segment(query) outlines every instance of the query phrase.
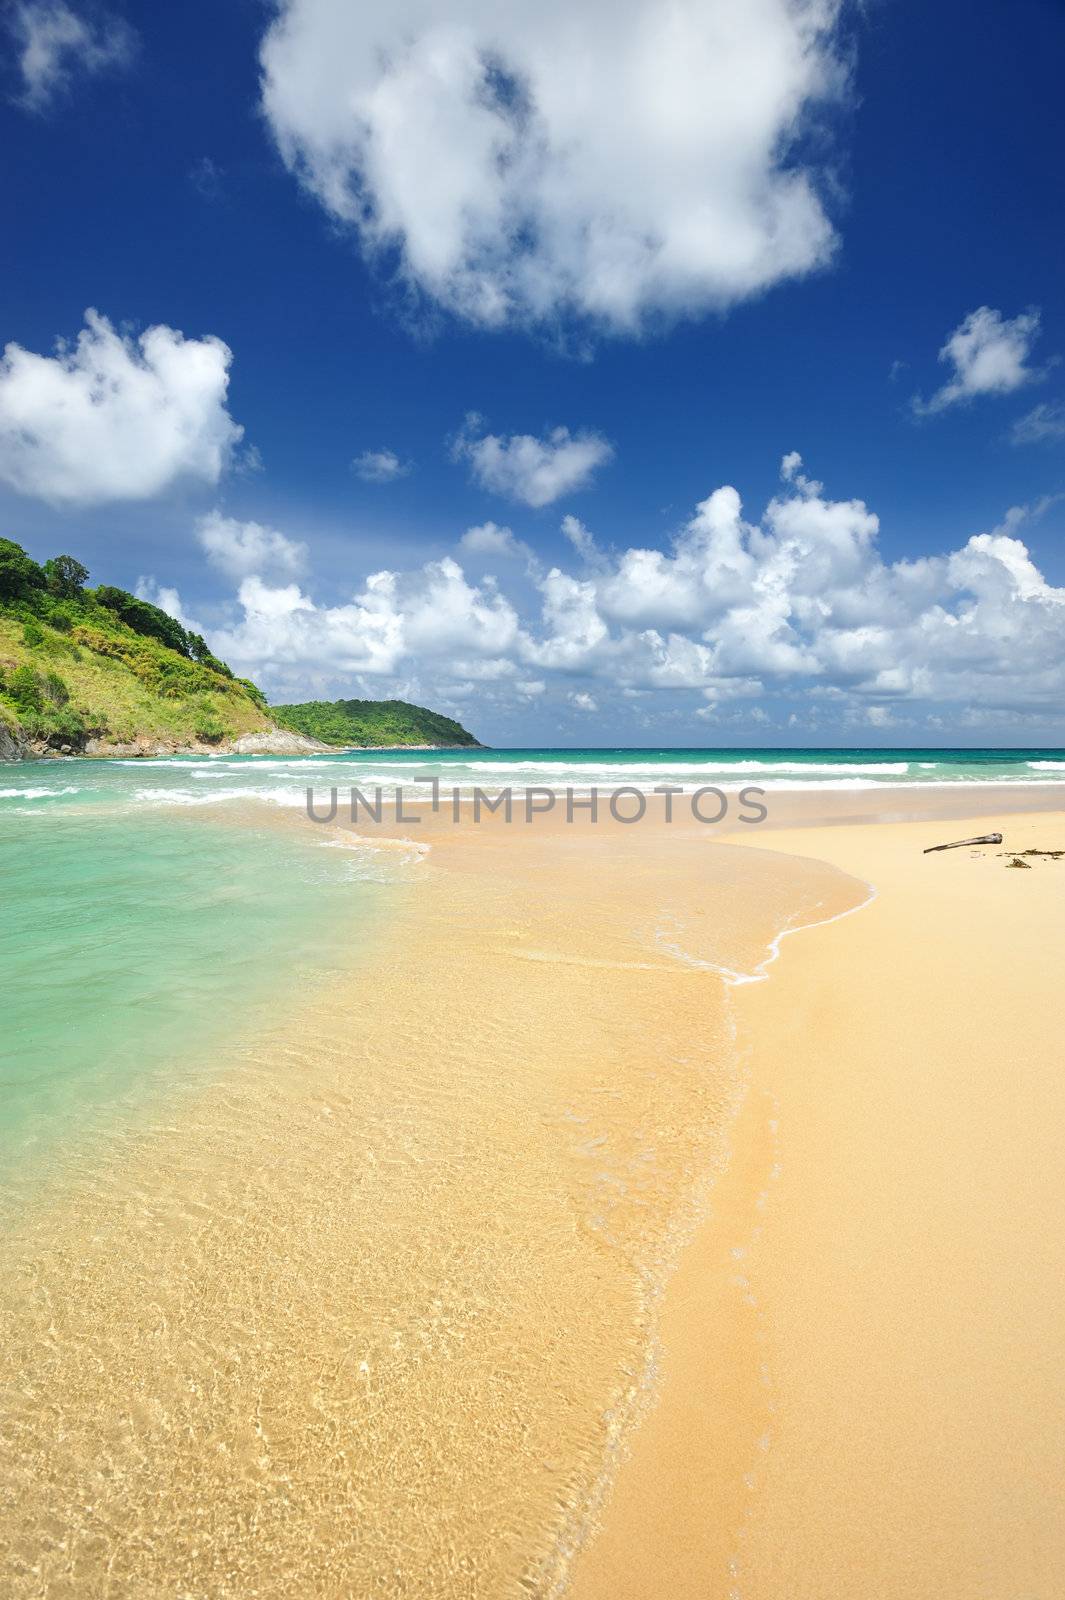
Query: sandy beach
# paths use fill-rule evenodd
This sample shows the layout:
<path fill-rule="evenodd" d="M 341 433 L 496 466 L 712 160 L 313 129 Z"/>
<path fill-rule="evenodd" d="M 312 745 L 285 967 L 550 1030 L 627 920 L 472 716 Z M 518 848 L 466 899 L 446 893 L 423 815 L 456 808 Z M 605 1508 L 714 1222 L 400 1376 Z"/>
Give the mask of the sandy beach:
<path fill-rule="evenodd" d="M 784 940 L 769 981 L 734 991 L 739 1038 L 749 1075 L 745 1107 L 735 1127 L 729 1170 L 715 1192 L 711 1216 L 683 1259 L 665 1300 L 659 1397 L 618 1477 L 599 1535 L 578 1565 L 570 1592 L 581 1600 L 663 1594 L 732 1600 L 844 1600 L 852 1596 L 1051 1600 L 1065 1588 L 1065 1535 L 1058 1498 L 1065 1462 L 1065 1381 L 1059 1355 L 1065 1319 L 1065 1244 L 1060 1231 L 1064 1114 L 1058 961 L 1065 930 L 1065 862 L 1029 855 L 1030 871 L 1008 867 L 1016 852 L 1065 848 L 1065 816 L 986 813 L 938 802 L 929 821 L 862 822 L 761 833 L 753 845 L 826 861 L 875 885 L 877 898 L 857 914 Z M 922 856 L 924 844 L 1000 830 L 1005 844 Z"/>
<path fill-rule="evenodd" d="M 96 1151 L 81 1150 L 3 1238 L 4 1497 L 0 1525 L 9 1592 L 21 1596 L 312 1595 L 817 1597 L 864 1595 L 1049 1600 L 1061 1591 L 1065 1558 L 1053 1497 L 1062 1462 L 1060 1135 L 1053 950 L 1061 945 L 1063 863 L 1040 857 L 1016 871 L 997 847 L 922 857 L 921 845 L 999 826 L 1012 850 L 1065 845 L 1052 792 L 1011 794 L 1017 810 L 957 821 L 943 789 L 918 796 L 810 796 L 731 836 L 685 824 L 435 826 L 380 945 L 292 1016 L 219 1062 L 211 1080 Z M 927 811 L 925 822 L 881 819 L 883 806 Z M 341 826 L 322 842 L 356 844 Z"/>

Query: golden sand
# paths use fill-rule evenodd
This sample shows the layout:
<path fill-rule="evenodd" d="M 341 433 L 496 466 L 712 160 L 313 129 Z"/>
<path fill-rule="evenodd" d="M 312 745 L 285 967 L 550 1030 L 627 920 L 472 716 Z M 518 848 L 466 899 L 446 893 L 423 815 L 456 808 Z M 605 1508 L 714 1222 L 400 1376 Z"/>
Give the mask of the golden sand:
<path fill-rule="evenodd" d="M 971 798 L 950 824 L 951 799 L 940 794 L 916 801 L 936 822 L 871 823 L 868 800 L 846 826 L 758 832 L 757 846 L 820 858 L 877 884 L 878 898 L 859 914 L 786 940 L 769 982 L 736 991 L 738 1040 L 748 1062 L 749 1086 L 728 1172 L 714 1194 L 711 1216 L 682 1260 L 665 1299 L 659 1396 L 617 1477 L 600 1533 L 577 1562 L 570 1592 L 578 1600 L 626 1600 L 655 1595 L 705 1600 L 1055 1600 L 1065 1593 L 1065 1361 L 1065 1232 L 1060 1225 L 1065 1177 L 1065 1079 L 1061 1041 L 1061 960 L 1065 942 L 1065 862 L 1030 856 L 1031 870 L 1009 868 L 1010 850 L 1065 848 L 1065 816 L 975 815 Z M 1006 846 L 923 856 L 923 845 L 996 830 Z"/>
<path fill-rule="evenodd" d="M 1065 1096 L 1057 1023 L 1065 861 L 1012 871 L 994 850 L 921 857 L 930 826 L 868 820 L 895 797 L 835 802 L 845 826 L 747 829 L 738 845 L 691 826 L 438 828 L 373 956 L 215 1071 L 211 1083 L 97 1146 L 72 1150 L 46 1193 L 0 1244 L 4 1413 L 0 1444 L 0 1538 L 7 1593 L 22 1597 L 548 1597 L 736 1600 L 1056 1600 L 1065 1589 L 1061 1516 L 1065 1246 L 1059 1224 Z M 915 802 L 936 816 L 933 839 L 1001 827 L 1014 847 L 1065 843 L 1064 818 L 1002 815 L 950 824 L 951 800 L 938 791 Z M 781 941 L 765 981 L 728 988 L 720 972 L 757 973 L 781 930 L 805 930 Z"/>
<path fill-rule="evenodd" d="M 660 1287 L 724 1154 L 742 1083 L 716 964 L 747 970 L 762 960 L 777 928 L 855 901 L 856 886 L 834 870 L 741 851 L 696 832 L 650 828 L 549 831 L 502 826 L 440 832 L 373 957 L 214 1075 L 212 1084 L 93 1149 L 72 1151 L 50 1191 L 0 1246 L 1 1362 L 6 1394 L 0 1523 L 9 1594 L 20 1596 L 497 1596 L 555 1593 L 650 1388 Z"/>

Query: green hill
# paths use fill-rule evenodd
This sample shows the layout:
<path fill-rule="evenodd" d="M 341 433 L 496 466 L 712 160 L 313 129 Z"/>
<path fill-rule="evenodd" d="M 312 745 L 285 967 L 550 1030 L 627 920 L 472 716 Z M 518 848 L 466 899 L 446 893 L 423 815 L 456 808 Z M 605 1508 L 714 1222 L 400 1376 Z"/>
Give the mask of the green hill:
<path fill-rule="evenodd" d="M 0 753 L 13 754 L 28 743 L 32 752 L 100 750 L 140 741 L 172 748 L 217 746 L 232 738 L 268 730 L 274 725 L 261 692 L 214 657 L 201 636 L 189 632 L 162 610 L 112 585 L 86 588 L 87 570 L 71 556 L 60 556 L 40 566 L 16 543 L 0 538 Z"/>
<path fill-rule="evenodd" d="M 336 746 L 382 746 L 427 745 L 480 748 L 479 742 L 456 721 L 435 712 L 398 700 L 373 701 L 352 699 L 333 702 L 314 701 L 302 704 L 271 706 L 271 713 L 280 726 Z"/>

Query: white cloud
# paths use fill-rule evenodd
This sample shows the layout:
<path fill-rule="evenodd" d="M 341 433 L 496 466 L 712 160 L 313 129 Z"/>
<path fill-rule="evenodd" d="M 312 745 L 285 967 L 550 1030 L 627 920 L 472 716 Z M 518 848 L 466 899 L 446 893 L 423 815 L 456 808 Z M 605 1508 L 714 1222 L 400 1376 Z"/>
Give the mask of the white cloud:
<path fill-rule="evenodd" d="M 592 566 L 600 565 L 604 559 L 598 548 L 594 537 L 583 523 L 575 516 L 569 514 L 563 517 L 561 524 L 561 531 L 585 564 Z"/>
<path fill-rule="evenodd" d="M 780 469 L 781 480 L 787 484 L 793 484 L 803 495 L 816 496 L 821 493 L 823 485 L 802 473 L 803 459 L 799 451 L 791 451 L 782 458 Z"/>
<path fill-rule="evenodd" d="M 939 353 L 939 360 L 953 368 L 953 377 L 927 401 L 916 395 L 911 403 L 918 415 L 932 414 L 982 395 L 1001 395 L 1010 393 L 1042 376 L 1041 372 L 1026 365 L 1041 325 L 1039 311 L 1033 310 L 1007 321 L 998 310 L 982 306 L 967 315 L 949 337 Z"/>
<path fill-rule="evenodd" d="M 94 20 L 85 20 L 61 0 L 22 0 L 11 9 L 8 24 L 19 51 L 18 62 L 23 82 L 23 103 L 32 110 L 44 111 L 69 85 L 76 73 L 88 76 L 127 64 L 134 52 L 134 35 L 126 23 L 114 15 L 97 12 Z"/>
<path fill-rule="evenodd" d="M 823 205 L 821 176 L 798 151 L 801 138 L 821 109 L 845 96 L 847 81 L 838 35 L 841 0 L 675 0 L 667 9 L 655 0 L 544 0 L 535 6 L 456 0 L 443 10 L 422 0 L 372 7 L 341 0 L 275 0 L 278 13 L 262 44 L 263 108 L 285 162 L 332 217 L 356 229 L 367 257 L 397 251 L 402 278 L 452 312 L 485 327 L 551 321 L 571 313 L 615 332 L 636 331 L 652 320 L 721 309 L 828 263 L 837 241 Z"/>
<path fill-rule="evenodd" d="M 188 180 L 201 198 L 210 203 L 216 203 L 223 199 L 225 192 L 225 171 L 209 156 L 205 155 L 193 163 L 188 173 Z"/>
<path fill-rule="evenodd" d="M 242 580 L 237 597 L 243 615 L 237 625 L 217 630 L 211 635 L 212 648 L 241 672 L 273 678 L 296 672 L 309 685 L 351 674 L 393 672 L 403 654 L 402 625 L 391 603 L 392 574 L 382 573 L 369 578 L 361 594 L 346 605 L 320 608 L 295 584 L 272 586 L 255 574 Z"/>
<path fill-rule="evenodd" d="M 598 711 L 598 704 L 592 695 L 584 691 L 571 692 L 568 697 L 571 704 L 578 710 L 588 713 L 592 713 Z"/>
<path fill-rule="evenodd" d="M 374 483 L 387 483 L 407 475 L 411 470 L 411 464 L 402 460 L 393 450 L 385 448 L 378 450 L 366 450 L 353 461 L 352 466 L 358 476 L 364 481 Z"/>
<path fill-rule="evenodd" d="M 0 362 L 0 477 L 21 493 L 59 504 L 89 504 L 153 497 L 185 474 L 215 484 L 243 433 L 225 409 L 231 350 L 214 336 L 193 340 L 166 326 L 152 326 L 137 339 L 119 334 L 106 318 L 89 309 L 85 326 L 73 347 L 60 340 L 54 357 L 41 356 L 9 343 Z"/>
<path fill-rule="evenodd" d="M 789 701 L 808 720 L 818 712 L 874 728 L 951 707 L 950 718 L 1058 717 L 1065 694 L 1065 590 L 1049 585 L 1019 533 L 1059 502 L 1050 499 L 1010 509 L 997 526 L 962 541 L 952 550 L 889 562 L 879 553 L 879 518 L 860 499 L 834 501 L 791 459 L 784 488 L 755 520 L 746 518 L 737 489 L 722 485 L 701 502 L 667 547 L 628 546 L 573 574 L 560 566 L 523 572 L 535 582 L 536 607 L 509 597 L 492 577 L 474 583 L 450 556 L 410 572 L 378 571 L 343 606 L 319 606 L 296 584 L 272 585 L 256 574 L 242 580 L 234 624 L 210 636 L 213 648 L 242 671 L 309 689 L 365 677 L 383 693 L 412 678 L 436 685 L 490 685 L 497 704 L 552 693 L 565 704 L 585 695 L 601 705 L 628 695 L 695 696 L 702 707 L 750 721 L 759 702 Z M 509 532 L 486 524 L 472 542 L 505 549 Z"/>
<path fill-rule="evenodd" d="M 479 525 L 472 526 L 466 530 L 459 542 L 460 550 L 468 554 L 483 556 L 497 556 L 509 559 L 533 560 L 533 553 L 528 545 L 517 539 L 509 527 L 499 525 L 491 520 Z"/>
<path fill-rule="evenodd" d="M 455 560 L 446 557 L 411 574 L 382 571 L 370 576 L 348 604 L 319 607 L 294 584 L 274 588 L 257 575 L 246 576 L 237 592 L 243 619 L 213 635 L 214 649 L 243 670 L 273 676 L 293 666 L 320 678 L 349 674 L 390 675 L 411 660 L 446 663 L 447 669 L 466 677 L 508 675 L 516 670 L 507 655 L 519 645 L 519 625 L 516 611 L 490 580 L 472 586 Z"/>
<path fill-rule="evenodd" d="M 499 436 L 495 435 L 474 436 L 480 419 L 473 415 L 452 450 L 456 459 L 466 457 L 471 463 L 473 474 L 482 487 L 538 509 L 565 495 L 588 487 L 595 471 L 613 457 L 613 447 L 601 435 L 587 430 L 572 435 L 566 427 L 553 428 L 543 439 L 530 435 Z"/>
<path fill-rule="evenodd" d="M 303 543 L 291 540 L 277 530 L 253 521 L 239 521 L 214 510 L 198 520 L 196 527 L 197 537 L 213 566 L 237 581 L 254 574 L 296 575 L 305 567 L 307 550 Z"/>
<path fill-rule="evenodd" d="M 1023 444 L 1065 440 L 1065 402 L 1040 403 L 1023 417 L 1015 421 L 1010 431 L 1011 441 L 1015 444 Z"/>

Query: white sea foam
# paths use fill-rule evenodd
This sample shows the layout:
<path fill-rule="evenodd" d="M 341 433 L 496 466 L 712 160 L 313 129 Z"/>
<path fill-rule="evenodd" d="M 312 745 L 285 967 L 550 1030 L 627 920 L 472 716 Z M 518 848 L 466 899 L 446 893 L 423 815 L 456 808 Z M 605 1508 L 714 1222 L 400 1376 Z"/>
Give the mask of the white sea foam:
<path fill-rule="evenodd" d="M 767 980 L 769 974 L 767 969 L 780 957 L 782 940 L 788 936 L 840 920 L 866 908 L 878 897 L 878 890 L 870 883 L 860 880 L 867 891 L 866 897 L 856 904 L 830 916 L 786 926 L 777 933 L 768 946 L 766 957 L 750 972 L 736 971 L 716 962 L 692 956 L 673 941 L 666 941 L 660 933 L 655 937 L 659 947 L 686 965 L 717 972 L 727 986 L 734 987 Z"/>
<path fill-rule="evenodd" d="M 389 810 L 399 798 L 411 812 L 423 816 L 431 802 L 430 777 L 439 784 L 440 804 L 447 808 L 454 793 L 467 806 L 477 788 L 489 796 L 511 788 L 515 812 L 523 808 L 525 788 L 549 788 L 559 799 L 566 789 L 585 800 L 594 788 L 605 805 L 611 791 L 628 786 L 645 794 L 667 785 L 682 797 L 708 786 L 732 795 L 749 786 L 768 793 L 885 790 L 908 787 L 949 787 L 1023 783 L 1042 785 L 1065 782 L 1065 760 L 989 761 L 969 765 L 956 758 L 923 761 L 830 759 L 801 760 L 786 751 L 777 759 L 737 752 L 734 757 L 678 751 L 675 758 L 647 759 L 651 752 L 553 752 L 538 760 L 535 753 L 500 752 L 500 758 L 454 752 L 405 752 L 402 757 L 385 759 L 381 752 L 360 751 L 320 757 L 175 757 L 118 761 L 110 765 L 139 769 L 143 782 L 132 789 L 133 804 L 187 806 L 254 801 L 294 809 L 302 808 L 311 789 L 318 811 L 330 806 L 330 791 L 336 789 L 338 807 L 347 815 L 351 789 L 358 790 L 372 809 L 378 795 Z"/>
<path fill-rule="evenodd" d="M 305 805 L 305 795 L 303 789 L 230 789 L 207 792 L 200 792 L 159 787 L 137 789 L 132 796 L 134 803 L 146 805 L 187 807 L 210 805 L 234 801 L 256 800 L 284 807 L 298 808 Z"/>
<path fill-rule="evenodd" d="M 36 800 L 80 793 L 80 786 L 68 786 L 60 788 L 8 788 L 0 789 L 0 799 L 17 799 Z"/>
<path fill-rule="evenodd" d="M 508 787 L 513 788 L 513 809 L 519 813 L 525 804 L 524 788 L 551 789 L 561 802 L 563 791 L 569 789 L 575 797 L 586 798 L 597 788 L 601 805 L 607 806 L 609 794 L 616 788 L 631 788 L 650 795 L 657 785 L 669 784 L 685 797 L 706 786 L 734 795 L 749 787 L 768 794 L 790 791 L 832 792 L 997 786 L 1018 781 L 1002 774 L 982 776 L 963 774 L 933 778 L 912 778 L 909 783 L 868 776 L 813 777 L 800 783 L 783 775 L 762 777 L 757 783 L 720 775 L 685 781 L 680 774 L 656 771 L 653 782 L 642 780 L 630 769 L 605 773 L 574 770 L 552 780 L 542 773 L 528 768 L 515 777 L 502 777 L 498 783 L 482 780 L 475 784 L 459 774 L 441 776 L 441 810 L 449 806 L 454 793 L 465 805 L 472 802 L 475 788 L 490 795 Z M 305 808 L 309 787 L 316 810 L 331 806 L 330 789 L 337 788 L 337 813 L 348 814 L 351 787 L 357 788 L 372 807 L 376 802 L 374 790 L 381 788 L 381 801 L 387 810 L 396 802 L 398 785 L 385 774 L 350 781 L 335 777 L 328 782 L 265 786 L 252 783 L 203 788 L 139 787 L 131 793 L 134 804 L 187 807 L 255 801 L 293 809 Z M 407 812 L 424 813 L 432 807 L 429 791 L 403 786 L 402 803 Z M 1043 786 L 1065 782 L 1065 765 L 1060 773 L 1027 777 L 1029 784 Z M 45 794 L 77 791 L 40 791 Z"/>
<path fill-rule="evenodd" d="M 428 854 L 431 848 L 429 844 L 413 840 L 403 836 L 378 838 L 352 834 L 344 837 L 319 841 L 319 848 L 351 850 L 381 849 L 406 851 L 421 856 Z"/>
<path fill-rule="evenodd" d="M 856 774 L 905 775 L 909 769 L 908 762 L 805 762 L 788 760 L 769 762 L 754 759 L 652 762 L 620 758 L 615 760 L 601 759 L 592 764 L 562 760 L 515 762 L 472 760 L 454 764 L 472 771 L 503 772 L 576 772 L 584 775 L 594 772 L 616 776 L 620 774 L 649 774 L 684 773 L 693 775 L 757 773 L 824 774 L 852 775 Z"/>

